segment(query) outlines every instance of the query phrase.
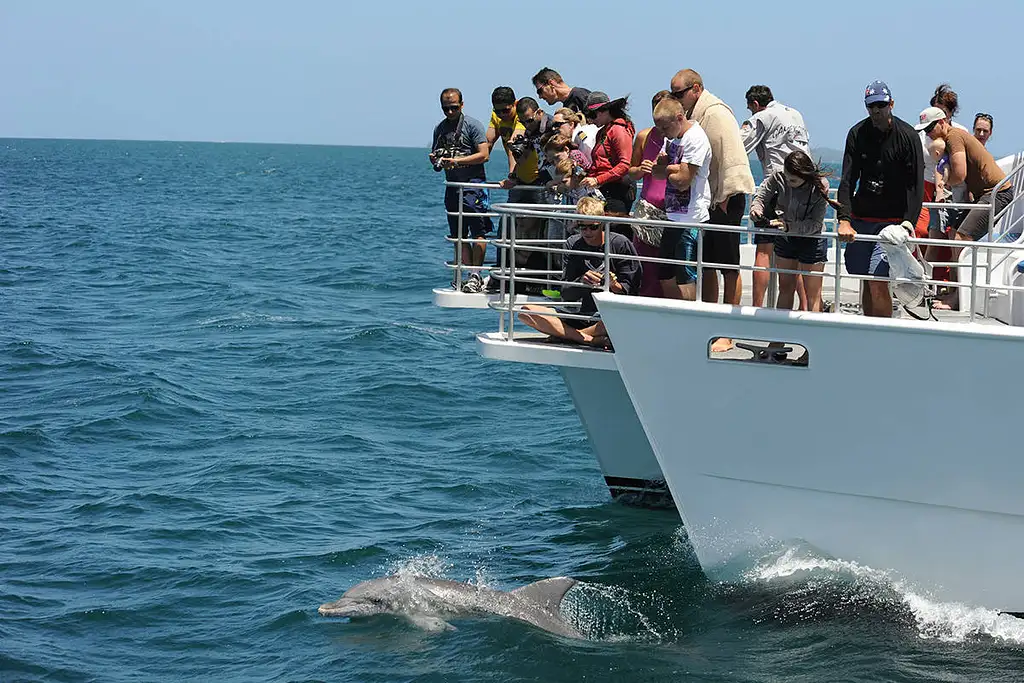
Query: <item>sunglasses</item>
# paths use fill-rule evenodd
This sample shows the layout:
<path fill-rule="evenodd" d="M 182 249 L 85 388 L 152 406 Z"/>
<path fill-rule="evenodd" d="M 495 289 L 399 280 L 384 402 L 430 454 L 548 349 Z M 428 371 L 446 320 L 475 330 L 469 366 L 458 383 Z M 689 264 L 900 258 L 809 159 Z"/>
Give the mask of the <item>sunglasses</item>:
<path fill-rule="evenodd" d="M 512 113 L 513 109 L 513 105 L 509 105 L 504 107 L 494 107 L 493 110 L 496 114 L 503 118 L 508 117 Z"/>
<path fill-rule="evenodd" d="M 557 126 L 566 125 L 570 123 L 569 121 L 561 120 L 553 120 L 551 125 Z"/>
<path fill-rule="evenodd" d="M 975 116 L 975 120 L 981 119 L 986 120 L 991 124 L 993 122 L 993 118 L 990 114 L 978 112 Z"/>
<path fill-rule="evenodd" d="M 594 231 L 602 229 L 602 224 L 598 223 L 588 223 L 584 224 L 578 224 L 579 229 L 585 231 Z"/>
<path fill-rule="evenodd" d="M 456 105 L 443 105 L 441 109 L 445 112 L 449 112 L 456 111 L 460 109 L 462 105 L 458 104 Z"/>
<path fill-rule="evenodd" d="M 879 110 L 881 109 L 888 108 L 890 103 L 888 102 L 874 102 L 865 106 L 869 109 Z"/>
<path fill-rule="evenodd" d="M 939 121 L 934 121 L 936 122 L 933 122 L 923 129 L 923 131 L 926 135 L 933 131 L 937 125 Z"/>
<path fill-rule="evenodd" d="M 687 92 L 694 88 L 698 84 L 693 84 L 683 89 L 678 91 L 671 91 L 670 96 L 677 100 L 682 98 Z"/>

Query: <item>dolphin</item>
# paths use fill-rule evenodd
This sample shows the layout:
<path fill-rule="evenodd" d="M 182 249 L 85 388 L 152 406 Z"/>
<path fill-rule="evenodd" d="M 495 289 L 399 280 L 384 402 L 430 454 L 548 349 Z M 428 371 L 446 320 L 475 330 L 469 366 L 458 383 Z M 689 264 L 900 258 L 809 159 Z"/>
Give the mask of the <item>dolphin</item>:
<path fill-rule="evenodd" d="M 559 608 L 566 592 L 578 582 L 567 577 L 551 578 L 535 582 L 509 592 L 500 591 L 465 583 L 413 575 L 393 575 L 360 583 L 347 590 L 340 599 L 321 605 L 317 611 L 323 616 L 358 618 L 381 614 L 394 614 L 404 616 L 419 627 L 429 630 L 455 629 L 444 618 L 489 614 L 517 619 L 552 633 L 571 638 L 583 639 L 583 635 L 563 619 Z"/>

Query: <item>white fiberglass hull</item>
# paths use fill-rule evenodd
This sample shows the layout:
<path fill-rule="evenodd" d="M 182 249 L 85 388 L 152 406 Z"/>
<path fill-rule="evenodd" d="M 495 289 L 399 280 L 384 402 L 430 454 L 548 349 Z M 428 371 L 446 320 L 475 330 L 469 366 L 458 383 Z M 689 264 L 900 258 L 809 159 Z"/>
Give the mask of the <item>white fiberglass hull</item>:
<path fill-rule="evenodd" d="M 510 342 L 500 333 L 478 334 L 478 349 L 483 357 L 496 360 L 551 365 L 558 367 L 590 442 L 612 497 L 631 503 L 648 506 L 671 506 L 671 500 L 662 473 L 616 368 L 612 354 L 576 346 L 536 343 L 544 335 L 534 334 Z"/>
<path fill-rule="evenodd" d="M 855 316 L 799 313 L 598 294 L 599 307 L 616 347 L 615 359 L 623 381 L 658 460 L 702 566 L 711 571 L 727 559 L 759 545 L 803 541 L 832 556 L 895 572 L 936 596 L 1009 611 L 1024 612 L 1024 452 L 1020 414 L 1024 399 L 1024 329 L 910 321 L 876 321 Z M 807 349 L 808 366 L 709 358 L 708 341 L 717 336 L 799 344 Z"/>

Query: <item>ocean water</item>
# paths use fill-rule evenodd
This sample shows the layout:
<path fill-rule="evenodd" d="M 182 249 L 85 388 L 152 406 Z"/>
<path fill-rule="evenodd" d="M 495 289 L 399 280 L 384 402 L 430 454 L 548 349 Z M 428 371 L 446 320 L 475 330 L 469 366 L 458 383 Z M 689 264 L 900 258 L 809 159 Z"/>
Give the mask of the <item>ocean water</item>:
<path fill-rule="evenodd" d="M 475 352 L 473 334 L 496 324 L 491 312 L 434 309 L 430 289 L 447 282 L 441 185 L 420 150 L 225 144 L 1 140 L 0 150 L 0 681 L 622 681 L 1018 681 L 1024 669 L 1024 623 L 985 608 L 937 602 L 885 572 L 791 548 L 737 569 L 735 581 L 711 582 L 700 572 L 675 512 L 632 508 L 610 500 L 566 392 L 554 369 L 483 361 Z M 395 572 L 443 577 L 505 589 L 559 574 L 578 578 L 566 614 L 589 638 L 573 642 L 498 616 L 454 619 L 455 631 L 423 632 L 397 616 L 350 621 L 320 618 L 315 609 L 361 580 Z"/>

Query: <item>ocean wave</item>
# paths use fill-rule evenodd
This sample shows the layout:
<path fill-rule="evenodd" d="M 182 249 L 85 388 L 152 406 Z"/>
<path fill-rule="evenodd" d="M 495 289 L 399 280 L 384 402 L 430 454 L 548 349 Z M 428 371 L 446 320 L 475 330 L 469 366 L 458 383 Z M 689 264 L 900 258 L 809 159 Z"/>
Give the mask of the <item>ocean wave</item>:
<path fill-rule="evenodd" d="M 798 620 L 862 616 L 866 613 L 878 615 L 894 623 L 913 626 L 920 638 L 959 643 L 990 639 L 1024 646 L 1024 620 L 990 609 L 953 602 L 939 601 L 922 593 L 896 574 L 851 561 L 808 556 L 804 550 L 790 548 L 777 557 L 748 570 L 745 577 L 748 583 L 781 588 L 786 610 L 785 618 Z"/>

